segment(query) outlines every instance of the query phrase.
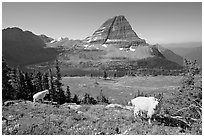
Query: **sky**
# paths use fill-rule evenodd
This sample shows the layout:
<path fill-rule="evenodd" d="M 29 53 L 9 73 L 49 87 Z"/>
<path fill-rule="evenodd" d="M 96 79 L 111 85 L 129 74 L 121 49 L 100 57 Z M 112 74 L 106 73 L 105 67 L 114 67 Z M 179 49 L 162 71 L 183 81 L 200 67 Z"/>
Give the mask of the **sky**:
<path fill-rule="evenodd" d="M 71 2 L 35 2 L 37 3 L 29 2 L 2 2 L 2 28 L 4 29 L 10 27 L 18 27 L 24 30 L 28 30 L 37 35 L 43 34 L 56 39 L 60 37 L 67 37 L 70 39 L 83 39 L 91 35 L 108 19 L 118 15 L 124 15 L 136 33 L 140 38 L 145 39 L 148 43 L 153 44 L 157 43 L 161 44 L 172 43 L 195 42 L 202 42 L 202 2 L 166 2 L 162 3 L 156 2 L 108 2 L 79 2 L 75 3 Z"/>

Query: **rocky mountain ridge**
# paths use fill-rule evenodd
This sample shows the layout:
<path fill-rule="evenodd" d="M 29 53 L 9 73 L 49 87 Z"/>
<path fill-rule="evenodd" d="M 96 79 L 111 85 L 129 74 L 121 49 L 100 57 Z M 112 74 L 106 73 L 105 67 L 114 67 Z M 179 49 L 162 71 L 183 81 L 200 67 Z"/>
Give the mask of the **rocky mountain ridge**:
<path fill-rule="evenodd" d="M 130 46 L 146 45 L 146 41 L 145 40 L 138 37 L 138 36 L 133 30 L 131 26 L 127 20 L 124 16 L 120 15 L 121 16 L 116 16 L 112 18 L 109 19 L 103 23 L 99 29 L 94 32 L 92 36 L 87 37 L 84 41 L 88 46 L 91 46 L 93 44 L 112 44 L 118 47 L 119 48 L 130 48 Z"/>
<path fill-rule="evenodd" d="M 39 35 L 39 36 L 44 42 L 45 43 L 49 43 L 54 40 L 54 39 L 43 34 Z"/>
<path fill-rule="evenodd" d="M 148 44 L 145 40 L 140 38 L 132 28 L 130 24 L 125 17 L 125 16 L 121 15 L 120 16 L 116 16 L 109 19 L 104 22 L 93 34 L 93 35 L 86 38 L 83 41 L 85 49 L 95 49 L 108 51 L 105 57 L 110 58 L 125 58 L 133 60 L 136 60 L 154 57 L 165 58 L 169 60 L 177 63 L 182 66 L 183 59 L 182 61 L 182 57 L 179 56 L 170 51 L 170 50 L 162 48 L 162 46 Z"/>

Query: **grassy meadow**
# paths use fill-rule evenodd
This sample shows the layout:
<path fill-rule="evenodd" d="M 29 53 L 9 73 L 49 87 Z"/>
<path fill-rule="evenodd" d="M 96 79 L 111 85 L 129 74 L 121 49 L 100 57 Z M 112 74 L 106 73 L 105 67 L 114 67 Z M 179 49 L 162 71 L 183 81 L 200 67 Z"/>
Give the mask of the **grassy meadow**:
<path fill-rule="evenodd" d="M 139 77 L 134 77 L 124 76 L 126 77 L 112 78 L 105 80 L 101 77 L 102 78 L 96 77 L 65 77 L 61 80 L 64 85 L 65 90 L 68 85 L 72 94 L 76 94 L 82 97 L 85 93 L 88 93 L 93 96 L 98 96 L 101 90 L 106 97 L 108 97 L 112 104 L 113 103 L 128 103 L 126 102 L 133 98 L 136 93 L 137 95 L 138 90 L 149 96 L 153 96 L 155 94 L 163 93 L 165 97 L 166 98 L 167 98 L 171 97 L 172 93 L 176 92 L 181 83 L 180 82 L 182 78 L 181 76 L 162 76 L 152 77 L 148 76 L 144 77 L 137 76 Z"/>

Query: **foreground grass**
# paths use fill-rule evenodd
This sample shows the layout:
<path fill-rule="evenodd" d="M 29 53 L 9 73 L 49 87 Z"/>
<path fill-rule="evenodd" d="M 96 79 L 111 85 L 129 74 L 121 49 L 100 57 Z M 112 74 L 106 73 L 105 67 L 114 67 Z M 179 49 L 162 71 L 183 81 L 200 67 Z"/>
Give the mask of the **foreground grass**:
<path fill-rule="evenodd" d="M 13 135 L 69 135 L 113 135 L 117 134 L 130 135 L 135 135 L 139 134 L 141 135 L 145 134 L 156 135 L 168 135 L 191 134 L 200 134 L 196 130 L 184 129 L 177 127 L 165 126 L 161 123 L 155 121 L 152 125 L 149 125 L 147 121 L 139 119 L 135 119 L 132 112 L 129 110 L 118 108 L 105 108 L 105 105 L 83 105 L 77 109 L 73 109 L 69 108 L 66 104 L 60 106 L 56 106 L 45 104 L 34 104 L 29 101 L 21 101 L 9 106 L 3 106 L 2 111 L 2 116 L 8 119 L 8 123 L 3 119 L 2 126 L 2 134 Z"/>

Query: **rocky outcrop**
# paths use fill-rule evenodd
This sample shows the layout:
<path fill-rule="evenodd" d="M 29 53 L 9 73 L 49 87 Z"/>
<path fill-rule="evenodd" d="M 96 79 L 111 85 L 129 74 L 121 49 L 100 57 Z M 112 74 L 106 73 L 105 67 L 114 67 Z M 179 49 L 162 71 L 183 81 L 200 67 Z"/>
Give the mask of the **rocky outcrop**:
<path fill-rule="evenodd" d="M 146 41 L 138 37 L 138 36 L 133 30 L 131 26 L 124 16 L 116 16 L 112 18 L 111 18 L 104 22 L 100 28 L 94 32 L 92 36 L 88 37 L 85 39 L 85 43 L 90 44 L 88 45 L 97 44 L 114 44 L 116 47 L 121 48 L 128 48 L 131 46 L 146 45 Z"/>

